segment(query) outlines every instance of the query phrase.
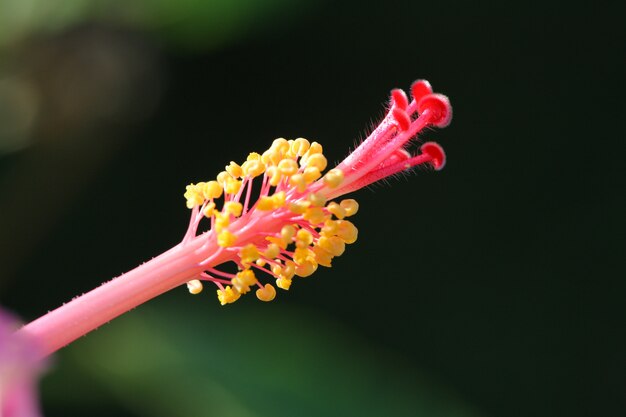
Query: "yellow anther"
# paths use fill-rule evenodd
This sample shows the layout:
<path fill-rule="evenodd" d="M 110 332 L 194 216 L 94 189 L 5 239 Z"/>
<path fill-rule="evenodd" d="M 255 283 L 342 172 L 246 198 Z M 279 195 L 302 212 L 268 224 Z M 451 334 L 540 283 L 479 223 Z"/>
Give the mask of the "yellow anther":
<path fill-rule="evenodd" d="M 271 148 L 262 153 L 260 161 L 261 160 L 265 165 L 272 165 L 272 155 L 274 152 Z"/>
<path fill-rule="evenodd" d="M 261 155 L 255 152 L 253 152 L 249 154 L 246 161 L 260 161 L 261 157 Z"/>
<path fill-rule="evenodd" d="M 261 161 L 267 165 L 275 166 L 283 159 L 284 153 L 280 151 L 281 150 L 276 148 L 272 147 L 264 152 L 261 157 Z"/>
<path fill-rule="evenodd" d="M 336 234 L 348 244 L 354 243 L 357 239 L 358 235 L 358 230 L 350 221 L 344 220 L 337 220 L 337 229 Z"/>
<path fill-rule="evenodd" d="M 284 290 L 289 290 L 290 287 L 292 283 L 292 280 L 290 279 L 279 277 L 276 281 L 276 285 L 280 288 Z"/>
<path fill-rule="evenodd" d="M 218 233 L 222 232 L 223 229 L 229 226 L 230 222 L 230 217 L 227 213 L 217 212 L 215 214 L 215 231 Z"/>
<path fill-rule="evenodd" d="M 280 233 L 282 238 L 285 242 L 291 243 L 292 240 L 296 233 L 296 229 L 291 225 L 284 225 Z"/>
<path fill-rule="evenodd" d="M 256 265 L 261 266 L 259 267 L 263 267 L 268 263 L 263 259 L 260 258 L 255 261 Z"/>
<path fill-rule="evenodd" d="M 337 231 L 337 222 L 332 220 L 326 220 L 324 224 L 320 231 L 320 234 L 324 236 L 332 236 L 336 235 Z"/>
<path fill-rule="evenodd" d="M 340 206 L 341 205 L 335 202 L 330 202 L 326 207 L 328 211 L 334 215 L 339 219 L 343 219 L 346 215 L 346 210 Z"/>
<path fill-rule="evenodd" d="M 236 194 L 240 189 L 242 185 L 242 181 L 237 180 L 229 176 L 225 181 L 224 188 L 225 192 L 229 194 Z"/>
<path fill-rule="evenodd" d="M 209 202 L 205 207 L 204 211 L 204 215 L 207 217 L 210 217 L 217 213 L 216 212 L 215 208 L 216 206 L 214 202 Z"/>
<path fill-rule="evenodd" d="M 278 151 L 282 154 L 284 154 L 289 151 L 290 147 L 289 143 L 286 139 L 282 138 L 278 138 L 273 141 L 271 148 L 276 150 Z"/>
<path fill-rule="evenodd" d="M 300 277 L 307 277 L 313 274 L 316 270 L 318 265 L 316 261 L 312 258 L 310 258 L 310 259 L 303 263 L 304 264 L 297 265 L 295 271 L 295 275 L 299 276 Z"/>
<path fill-rule="evenodd" d="M 310 201 L 304 200 L 305 201 L 290 202 L 288 207 L 291 212 L 295 214 L 304 214 L 309 206 L 310 206 Z"/>
<path fill-rule="evenodd" d="M 274 141 L 272 145 L 267 151 L 263 153 L 262 158 L 263 162 L 269 165 L 277 166 L 286 155 L 289 151 L 290 147 L 287 140 L 281 138 Z"/>
<path fill-rule="evenodd" d="M 296 174 L 299 168 L 298 165 L 296 161 L 291 159 L 284 159 L 279 162 L 278 167 L 278 171 L 279 169 L 280 173 L 286 176 L 290 176 Z"/>
<path fill-rule="evenodd" d="M 186 192 L 184 193 L 184 197 L 186 201 L 187 208 L 192 208 L 196 206 L 201 205 L 204 201 L 204 197 L 202 192 L 202 188 L 204 183 L 200 183 L 196 184 L 191 184 L 186 187 Z"/>
<path fill-rule="evenodd" d="M 264 163 L 259 159 L 249 159 L 241 165 L 242 169 L 243 175 L 249 177 L 253 178 L 262 175 L 265 171 L 266 167 Z"/>
<path fill-rule="evenodd" d="M 296 264 L 292 261 L 286 261 L 284 265 L 283 266 L 282 271 L 280 275 L 280 277 L 287 279 L 291 279 L 294 275 L 295 274 L 295 270 Z"/>
<path fill-rule="evenodd" d="M 293 154 L 297 156 L 302 156 L 309 150 L 310 146 L 310 144 L 308 140 L 303 138 L 296 138 L 291 144 L 291 149 L 290 149 Z"/>
<path fill-rule="evenodd" d="M 243 209 L 243 205 L 239 202 L 231 201 L 229 201 L 224 203 L 222 212 L 230 214 L 238 218 L 241 214 Z"/>
<path fill-rule="evenodd" d="M 283 159 L 290 149 L 290 144 L 285 138 L 279 138 L 274 140 L 270 148 L 265 152 L 263 154 L 261 158 L 264 163 L 274 165 L 278 165 L 281 160 Z"/>
<path fill-rule="evenodd" d="M 309 157 L 306 161 L 306 166 L 309 167 L 314 167 L 321 171 L 325 170 L 327 165 L 327 160 L 326 158 L 323 154 L 319 153 L 318 154 L 314 154 Z"/>
<path fill-rule="evenodd" d="M 235 290 L 239 292 L 241 294 L 245 294 L 250 291 L 250 286 L 246 285 L 241 282 L 241 279 L 236 276 L 231 281 L 232 284 Z"/>
<path fill-rule="evenodd" d="M 250 291 L 250 286 L 255 285 L 257 281 L 256 277 L 253 271 L 249 269 L 238 272 L 236 275 L 231 281 L 234 287 L 239 293 L 244 294 Z"/>
<path fill-rule="evenodd" d="M 320 170 L 316 167 L 310 167 L 310 166 L 304 169 L 303 176 L 306 184 L 310 184 L 320 178 L 321 176 Z"/>
<path fill-rule="evenodd" d="M 237 178 L 242 177 L 243 173 L 243 171 L 240 165 L 239 165 L 233 161 L 231 161 L 229 165 L 225 167 L 226 170 L 232 177 Z"/>
<path fill-rule="evenodd" d="M 269 259 L 273 259 L 277 257 L 279 254 L 281 249 L 279 245 L 275 243 L 270 243 L 267 248 L 263 253 L 264 256 Z"/>
<path fill-rule="evenodd" d="M 308 151 L 308 154 L 311 155 L 315 154 L 319 154 L 323 153 L 323 149 L 322 145 L 316 142 L 312 142 Z"/>
<path fill-rule="evenodd" d="M 222 290 L 217 290 L 217 295 L 221 305 L 226 305 L 226 304 L 235 302 L 241 295 L 237 290 L 230 287 L 231 286 L 227 286 Z"/>
<path fill-rule="evenodd" d="M 260 256 L 258 249 L 254 244 L 250 243 L 240 249 L 239 255 L 242 263 L 247 264 L 254 262 L 258 260 Z"/>
<path fill-rule="evenodd" d="M 345 243 L 343 239 L 339 237 L 335 236 L 328 237 L 322 236 L 318 239 L 317 245 L 328 252 L 334 256 L 339 256 L 343 254 L 345 250 Z"/>
<path fill-rule="evenodd" d="M 203 289 L 203 285 L 201 281 L 197 279 L 192 280 L 187 282 L 187 287 L 190 293 L 196 295 L 194 294 L 199 294 Z"/>
<path fill-rule="evenodd" d="M 204 199 L 208 200 L 217 198 L 221 197 L 223 190 L 219 183 L 216 181 L 209 181 L 205 183 L 201 183 L 203 187 L 199 187 L 202 191 Z"/>
<path fill-rule="evenodd" d="M 323 207 L 326 203 L 326 198 L 320 193 L 310 193 L 307 197 L 308 201 L 310 201 L 312 206 L 315 207 Z"/>
<path fill-rule="evenodd" d="M 257 210 L 265 211 L 269 211 L 274 209 L 274 202 L 271 196 L 264 196 L 260 197 L 257 203 Z"/>
<path fill-rule="evenodd" d="M 272 197 L 272 198 L 274 202 L 274 207 L 277 208 L 284 206 L 286 198 L 286 195 L 284 191 L 282 191 L 275 193 Z"/>
<path fill-rule="evenodd" d="M 325 184 L 330 188 L 337 188 L 343 182 L 344 176 L 343 171 L 339 169 L 330 169 L 326 174 L 323 179 Z"/>
<path fill-rule="evenodd" d="M 311 250 L 306 247 L 299 247 L 294 251 L 293 258 L 293 259 L 296 265 L 300 265 L 305 263 L 310 260 L 314 259 L 314 254 Z"/>
<path fill-rule="evenodd" d="M 281 274 L 282 270 L 282 268 L 281 264 L 276 263 L 278 264 L 273 264 L 271 267 L 271 272 L 275 275 L 277 276 Z"/>
<path fill-rule="evenodd" d="M 248 285 L 252 285 L 256 282 L 256 278 L 254 272 L 250 269 L 245 269 L 247 270 L 240 271 L 237 275 L 241 277 Z"/>
<path fill-rule="evenodd" d="M 296 155 L 290 150 L 284 154 L 283 159 L 297 160 L 295 159 L 297 159 L 297 155 Z"/>
<path fill-rule="evenodd" d="M 313 235 L 308 230 L 304 229 L 299 229 L 296 235 L 296 247 L 301 248 L 305 248 L 312 244 L 313 242 Z"/>
<path fill-rule="evenodd" d="M 270 236 L 265 238 L 267 239 L 266 240 L 277 245 L 278 245 L 279 248 L 284 250 L 290 242 L 286 242 L 282 237 Z"/>
<path fill-rule="evenodd" d="M 341 201 L 340 205 L 345 211 L 345 216 L 348 217 L 353 215 L 357 213 L 359 208 L 359 205 L 357 201 L 353 199 L 346 199 Z"/>
<path fill-rule="evenodd" d="M 286 197 L 285 192 L 281 191 L 281 192 L 276 193 L 271 196 L 264 196 L 260 198 L 257 203 L 257 210 L 268 211 L 273 210 L 281 207 L 284 205 Z"/>
<path fill-rule="evenodd" d="M 300 160 L 301 167 L 308 164 L 308 159 L 314 155 L 317 154 L 321 154 L 323 153 L 323 149 L 321 145 L 320 144 L 316 142 L 312 142 L 310 145 L 309 149 L 303 154 Z"/>
<path fill-rule="evenodd" d="M 280 182 L 283 176 L 282 175 L 279 170 L 274 166 L 268 167 L 268 172 L 272 167 L 271 173 L 267 172 L 267 176 L 269 177 L 269 182 L 271 186 L 276 187 Z"/>
<path fill-rule="evenodd" d="M 300 166 L 308 164 L 308 159 L 314 155 L 321 154 L 323 153 L 322 145 L 316 142 L 313 142 L 309 148 L 304 154 L 300 160 Z"/>
<path fill-rule="evenodd" d="M 280 172 L 277 168 L 276 166 L 269 166 L 266 171 L 266 175 L 271 179 L 269 181 L 271 186 L 277 186 L 281 180 L 282 176 Z"/>
<path fill-rule="evenodd" d="M 291 185 L 296 188 L 297 191 L 301 193 L 305 191 L 306 189 L 307 184 L 305 180 L 304 175 L 302 174 L 297 173 L 297 174 L 292 175 L 289 180 L 290 185 Z"/>
<path fill-rule="evenodd" d="M 309 207 L 305 212 L 302 217 L 310 223 L 310 224 L 315 226 L 320 224 L 324 222 L 329 216 L 324 212 L 323 208 L 319 207 Z"/>
<path fill-rule="evenodd" d="M 315 259 L 318 264 L 323 266 L 326 267 L 332 267 L 332 262 L 333 256 L 327 251 L 320 247 L 316 245 L 311 249 L 314 253 L 315 255 Z"/>
<path fill-rule="evenodd" d="M 264 288 L 257 289 L 256 294 L 257 298 L 262 301 L 268 302 L 273 300 L 274 299 L 276 295 L 276 291 L 274 287 L 270 284 L 265 284 Z"/>
<path fill-rule="evenodd" d="M 236 241 L 236 235 L 233 234 L 227 230 L 223 230 L 218 234 L 217 241 L 218 245 L 221 247 L 229 247 L 234 245 Z"/>
<path fill-rule="evenodd" d="M 227 178 L 232 178 L 232 176 L 226 171 L 222 171 L 217 175 L 216 179 L 218 183 L 221 187 L 224 187 L 225 183 Z"/>

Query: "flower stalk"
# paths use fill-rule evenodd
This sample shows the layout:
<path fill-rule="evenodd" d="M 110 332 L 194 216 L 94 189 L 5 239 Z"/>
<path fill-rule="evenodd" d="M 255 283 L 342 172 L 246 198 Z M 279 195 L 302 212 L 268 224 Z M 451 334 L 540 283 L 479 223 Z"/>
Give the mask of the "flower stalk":
<path fill-rule="evenodd" d="M 184 244 L 179 244 L 155 258 L 124 274 L 105 283 L 89 292 L 78 297 L 60 307 L 24 326 L 19 332 L 37 340 L 40 346 L 39 352 L 42 356 L 46 356 L 65 346 L 116 317 L 138 306 L 151 299 L 192 279 L 202 271 L 200 264 L 207 259 L 206 253 L 213 253 L 216 263 L 220 260 L 219 249 L 197 236 Z"/>

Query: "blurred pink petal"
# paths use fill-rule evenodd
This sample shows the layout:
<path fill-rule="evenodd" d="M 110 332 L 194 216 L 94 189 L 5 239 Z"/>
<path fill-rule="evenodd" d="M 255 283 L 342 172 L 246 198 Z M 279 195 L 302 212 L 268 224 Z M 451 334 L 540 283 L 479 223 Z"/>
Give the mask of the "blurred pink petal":
<path fill-rule="evenodd" d="M 37 389 L 37 382 L 43 368 L 43 362 L 39 359 L 38 348 L 28 339 L 14 332 L 19 326 L 17 320 L 7 312 L 0 310 L 0 417 L 37 417 L 41 416 L 38 400 Z"/>

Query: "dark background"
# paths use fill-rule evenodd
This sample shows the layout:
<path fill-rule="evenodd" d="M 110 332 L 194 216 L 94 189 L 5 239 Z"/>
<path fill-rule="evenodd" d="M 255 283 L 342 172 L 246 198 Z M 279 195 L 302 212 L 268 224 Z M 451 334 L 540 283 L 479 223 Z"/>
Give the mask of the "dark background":
<path fill-rule="evenodd" d="M 228 162 L 266 148 L 275 137 L 305 137 L 323 143 L 328 160 L 339 161 L 381 115 L 391 87 L 408 88 L 415 78 L 427 78 L 437 91 L 450 96 L 455 115 L 450 127 L 423 135 L 445 147 L 449 163 L 442 172 L 422 172 L 355 194 L 362 207 L 355 220 L 361 237 L 334 266 L 297 283 L 269 306 L 247 296 L 232 306 L 220 307 L 211 290 L 193 298 L 181 288 L 126 315 L 138 317 L 190 309 L 194 315 L 180 317 L 192 336 L 199 333 L 219 339 L 224 332 L 257 334 L 249 354 L 303 335 L 320 343 L 325 322 L 337 326 L 326 342 L 331 352 L 335 338 L 345 337 L 371 354 L 362 363 L 397 364 L 397 372 L 384 378 L 370 372 L 372 390 L 325 392 L 324 383 L 346 376 L 343 365 L 362 353 L 339 348 L 332 362 L 316 362 L 315 348 L 302 358 L 323 370 L 322 384 L 305 387 L 312 399 L 273 408 L 261 402 L 285 401 L 280 390 L 265 393 L 263 376 L 254 391 L 262 400 L 242 394 L 242 403 L 255 414 L 351 415 L 364 404 L 376 404 L 384 411 L 394 395 L 376 398 L 378 389 L 395 391 L 404 377 L 419 373 L 423 386 L 446 392 L 431 410 L 410 403 L 426 402 L 417 391 L 404 394 L 408 406 L 397 412 L 405 415 L 616 416 L 626 411 L 624 317 L 624 199 L 623 124 L 624 24 L 617 7 L 547 3 L 488 6 L 458 2 L 398 2 L 368 6 L 356 1 L 276 4 L 219 32 L 230 20 L 213 19 L 204 28 L 201 16 L 147 29 L 124 19 L 89 15 L 53 31 L 35 31 L 4 45 L 4 79 L 20 78 L 38 92 L 37 116 L 26 130 L 10 131 L 5 137 L 21 143 L 0 157 L 0 237 L 2 269 L 0 302 L 29 321 L 172 246 L 183 236 L 188 216 L 182 196 L 186 183 L 212 178 Z M 80 359 L 90 345 L 87 337 L 61 352 L 53 369 L 43 381 L 43 405 L 47 415 L 119 415 L 156 415 L 116 391 L 125 375 L 104 381 Z M 297 372 L 266 375 L 289 393 L 312 376 Z M 299 319 L 272 338 L 264 333 L 263 314 Z M 119 334 L 113 322 L 92 336 L 101 340 Z M 154 349 L 138 336 L 134 346 L 141 351 Z M 355 408 L 332 408 L 341 397 Z M 215 380 L 231 388 L 238 384 L 218 375 Z M 80 399 L 72 398 L 72 386 L 82 385 Z M 231 13 L 247 16 L 246 6 Z M 170 338 L 172 349 L 184 349 Z M 460 404 L 453 412 L 444 404 Z"/>

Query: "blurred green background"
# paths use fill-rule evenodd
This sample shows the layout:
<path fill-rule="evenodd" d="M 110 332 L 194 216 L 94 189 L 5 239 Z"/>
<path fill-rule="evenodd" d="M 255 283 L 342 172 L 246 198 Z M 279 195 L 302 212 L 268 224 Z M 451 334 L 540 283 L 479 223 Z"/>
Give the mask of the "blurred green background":
<path fill-rule="evenodd" d="M 0 0 L 0 303 L 29 320 L 160 253 L 181 240 L 188 219 L 182 196 L 187 183 L 212 178 L 229 161 L 266 148 L 275 137 L 304 137 L 322 142 L 330 160 L 338 161 L 382 114 L 389 90 L 424 77 L 451 99 L 456 114 L 450 127 L 423 136 L 441 143 L 448 153 L 448 166 L 440 173 L 423 172 L 358 193 L 360 239 L 330 270 L 322 269 L 267 305 L 247 296 L 232 306 L 220 307 L 212 290 L 193 297 L 182 287 L 131 312 L 60 352 L 41 386 L 45 416 L 381 416 L 622 416 L 626 407 L 624 228 L 624 27 L 618 7 L 552 2 L 493 5 L 464 2 L 388 2 L 367 6 L 358 1 L 199 1 Z"/>

